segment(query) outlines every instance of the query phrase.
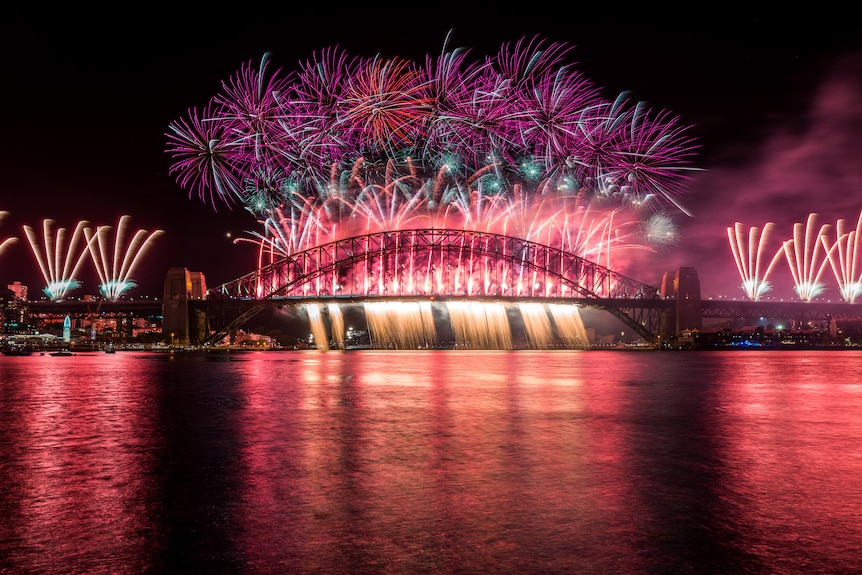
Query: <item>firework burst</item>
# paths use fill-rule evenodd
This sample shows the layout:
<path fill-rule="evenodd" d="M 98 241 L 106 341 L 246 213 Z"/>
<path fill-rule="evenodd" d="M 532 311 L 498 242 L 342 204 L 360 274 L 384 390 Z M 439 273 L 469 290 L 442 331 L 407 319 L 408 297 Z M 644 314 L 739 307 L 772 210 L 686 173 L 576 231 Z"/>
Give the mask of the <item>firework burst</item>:
<path fill-rule="evenodd" d="M 676 241 L 676 234 L 657 236 L 661 228 L 669 232 L 669 220 L 639 221 L 645 207 L 653 214 L 685 210 L 681 201 L 698 147 L 678 118 L 664 111 L 652 111 L 623 95 L 610 102 L 568 60 L 572 47 L 536 37 L 505 45 L 494 56 L 472 60 L 468 49 L 445 47 L 438 57 L 427 56 L 423 66 L 401 58 L 355 57 L 336 47 L 316 53 L 291 73 L 271 67 L 268 53 L 257 67 L 248 63 L 222 85 L 222 90 L 207 105 L 168 125 L 166 152 L 172 156 L 171 173 L 183 189 L 214 205 L 241 205 L 254 214 L 263 227 L 241 240 L 259 243 L 261 262 L 354 234 L 431 226 L 516 234 L 610 262 L 611 248 L 633 247 L 640 241 L 667 245 Z"/>
<path fill-rule="evenodd" d="M 114 302 L 125 292 L 136 285 L 132 278 L 133 273 L 147 250 L 155 238 L 162 234 L 162 230 L 156 230 L 148 234 L 147 230 L 137 230 L 131 238 L 127 237 L 130 216 L 124 215 L 119 220 L 114 241 L 112 246 L 109 235 L 112 229 L 110 226 L 100 226 L 94 230 L 90 228 L 84 228 L 84 233 L 87 238 L 87 246 L 100 279 L 99 289 L 106 299 Z"/>
<path fill-rule="evenodd" d="M 796 222 L 793 227 L 793 237 L 783 243 L 783 251 L 792 274 L 796 293 L 802 301 L 810 301 L 824 291 L 824 284 L 820 281 L 829 261 L 827 245 L 832 226 L 827 223 L 822 224 L 818 230 L 817 225 L 819 217 L 818 213 L 811 213 L 808 217 L 806 224 Z"/>
<path fill-rule="evenodd" d="M 64 299 L 68 292 L 81 286 L 81 281 L 77 279 L 87 258 L 87 247 L 85 235 L 86 221 L 79 221 L 70 237 L 66 228 L 55 228 L 55 221 L 50 219 L 43 220 L 42 237 L 31 227 L 25 224 L 23 228 L 44 279 L 47 284 L 43 291 L 51 300 L 58 301 Z"/>
<path fill-rule="evenodd" d="M 7 249 L 7 247 L 17 242 L 18 238 L 14 236 L 8 236 L 0 241 L 0 255 Z M 0 211 L 0 222 L 1 222 L 8 217 L 9 213 L 8 211 Z"/>
<path fill-rule="evenodd" d="M 835 242 L 830 245 L 829 236 L 821 234 L 820 238 L 839 286 L 842 299 L 849 303 L 854 303 L 857 297 L 862 296 L 862 251 L 860 247 L 862 228 L 862 210 L 854 230 L 847 230 L 847 220 L 839 219 L 836 224 L 837 236 Z"/>
<path fill-rule="evenodd" d="M 757 301 L 766 293 L 771 290 L 772 286 L 768 279 L 784 251 L 780 248 L 774 252 L 770 258 L 768 250 L 776 225 L 772 222 L 767 222 L 762 228 L 756 227 L 749 228 L 747 235 L 742 223 L 736 222 L 734 226 L 727 228 L 728 239 L 742 282 L 741 286 L 746 295 L 750 300 Z"/>

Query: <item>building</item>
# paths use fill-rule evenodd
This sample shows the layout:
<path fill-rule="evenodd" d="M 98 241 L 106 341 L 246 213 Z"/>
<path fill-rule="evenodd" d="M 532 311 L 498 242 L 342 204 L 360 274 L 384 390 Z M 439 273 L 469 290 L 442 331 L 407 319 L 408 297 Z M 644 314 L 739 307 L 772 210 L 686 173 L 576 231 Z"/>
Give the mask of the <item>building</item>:
<path fill-rule="evenodd" d="M 7 288 L 12 291 L 16 299 L 24 301 L 27 301 L 28 293 L 28 287 L 24 285 L 19 281 L 15 281 L 11 284 L 7 285 Z"/>

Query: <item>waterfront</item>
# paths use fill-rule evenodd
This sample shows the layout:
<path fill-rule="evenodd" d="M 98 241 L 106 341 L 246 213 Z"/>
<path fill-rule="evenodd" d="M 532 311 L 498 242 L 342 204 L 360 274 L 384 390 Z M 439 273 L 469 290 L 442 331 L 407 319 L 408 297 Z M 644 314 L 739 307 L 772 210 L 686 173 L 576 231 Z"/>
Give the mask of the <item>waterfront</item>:
<path fill-rule="evenodd" d="M 862 561 L 862 494 L 858 480 L 862 471 L 862 351 L 749 351 L 619 353 L 612 351 L 444 351 L 160 352 L 80 353 L 73 357 L 1 357 L 0 482 L 0 572 L 60 573 L 854 573 Z"/>

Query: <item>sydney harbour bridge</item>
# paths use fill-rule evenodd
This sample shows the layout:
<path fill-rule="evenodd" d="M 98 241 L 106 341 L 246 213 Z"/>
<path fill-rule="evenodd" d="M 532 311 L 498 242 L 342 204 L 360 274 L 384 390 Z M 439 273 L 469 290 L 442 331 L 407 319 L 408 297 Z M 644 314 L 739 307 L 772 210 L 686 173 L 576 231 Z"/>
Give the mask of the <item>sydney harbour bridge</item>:
<path fill-rule="evenodd" d="M 687 267 L 667 273 L 661 286 L 648 285 L 591 261 L 547 245 L 505 235 L 473 231 L 431 228 L 372 233 L 327 243 L 276 260 L 234 280 L 207 290 L 201 273 L 175 267 L 168 271 L 163 300 L 29 302 L 30 314 L 58 314 L 81 318 L 98 315 L 116 318 L 130 332 L 133 318 L 161 318 L 163 334 L 171 332 L 173 341 L 195 346 L 214 345 L 235 333 L 266 308 L 316 309 L 325 316 L 327 338 L 338 337 L 340 310 L 350 306 L 387 307 L 392 330 L 416 330 L 415 322 L 428 326 L 430 309 L 444 310 L 444 321 L 494 330 L 494 322 L 507 322 L 491 313 L 514 313 L 536 326 L 564 332 L 578 319 L 578 310 L 589 309 L 609 314 L 645 342 L 657 343 L 678 336 L 682 331 L 700 328 L 704 319 L 722 319 L 750 324 L 761 318 L 778 318 L 796 325 L 822 324 L 833 319 L 858 319 L 862 314 L 858 305 L 838 302 L 767 301 L 701 299 L 696 270 Z M 578 347 L 578 341 L 562 339 L 565 346 Z"/>
<path fill-rule="evenodd" d="M 161 317 L 163 334 L 170 332 L 172 341 L 195 346 L 215 345 L 232 335 L 263 310 L 274 307 L 320 311 L 327 338 L 340 339 L 341 311 L 349 306 L 385 307 L 390 330 L 421 332 L 418 338 L 434 338 L 432 309 L 443 310 L 444 321 L 487 332 L 504 328 L 513 312 L 535 329 L 554 330 L 564 346 L 580 347 L 582 334 L 572 333 L 580 309 L 599 310 L 613 317 L 645 342 L 656 343 L 677 337 L 683 331 L 701 328 L 704 318 L 753 322 L 758 318 L 778 318 L 797 325 L 821 324 L 832 319 L 858 319 L 862 314 L 856 304 L 828 302 L 723 300 L 702 299 L 695 269 L 685 268 L 666 273 L 662 286 L 651 286 L 589 260 L 543 244 L 501 234 L 461 230 L 429 228 L 373 233 L 334 241 L 278 259 L 232 281 L 206 290 L 202 274 L 175 267 L 168 272 L 163 300 L 144 300 L 35 302 L 28 304 L 31 314 L 65 314 L 77 319 L 97 315 L 112 317 L 131 331 L 131 320 L 137 317 Z M 381 330 L 380 319 L 374 327 Z"/>
<path fill-rule="evenodd" d="M 166 282 L 164 309 L 166 327 L 187 334 L 192 345 L 215 345 L 267 307 L 313 307 L 328 315 L 327 337 L 338 336 L 340 307 L 350 304 L 386 304 L 398 316 L 391 328 L 397 330 L 423 330 L 429 321 L 431 306 L 444 306 L 450 322 L 494 329 L 495 318 L 489 318 L 487 310 L 502 307 L 529 316 L 540 305 L 539 317 L 522 317 L 527 323 L 549 325 L 558 332 L 565 331 L 579 308 L 605 310 L 647 342 L 655 343 L 684 331 L 701 328 L 703 318 L 782 318 L 800 325 L 837 318 L 859 318 L 858 306 L 840 303 L 702 300 L 696 270 L 687 267 L 668 274 L 660 287 L 647 285 L 596 263 L 556 248 L 512 236 L 483 232 L 432 228 L 373 233 L 335 241 L 281 258 L 246 275 L 195 296 L 192 290 L 169 290 Z M 485 312 L 464 311 L 463 303 L 483 304 Z"/>

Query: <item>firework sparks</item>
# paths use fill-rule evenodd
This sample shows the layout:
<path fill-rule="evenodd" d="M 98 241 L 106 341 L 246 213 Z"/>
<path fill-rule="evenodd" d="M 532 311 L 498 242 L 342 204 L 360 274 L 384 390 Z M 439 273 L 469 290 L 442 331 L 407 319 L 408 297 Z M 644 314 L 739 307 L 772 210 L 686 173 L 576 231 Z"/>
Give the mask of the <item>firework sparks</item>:
<path fill-rule="evenodd" d="M 17 242 L 18 238 L 14 236 L 10 236 L 0 240 L 0 255 L 5 251 L 7 247 Z M 9 215 L 9 211 L 0 211 L 0 223 Z"/>
<path fill-rule="evenodd" d="M 166 152 L 173 157 L 170 172 L 183 189 L 214 205 L 242 206 L 254 215 L 263 228 L 235 241 L 258 245 L 258 269 L 333 242 L 384 232 L 436 229 L 507 235 L 583 257 L 612 270 L 626 250 L 649 250 L 675 245 L 679 238 L 668 211 L 690 215 L 681 202 L 698 145 L 678 118 L 664 111 L 655 112 L 623 95 L 605 102 L 597 88 L 567 61 L 572 47 L 535 37 L 504 45 L 494 56 L 473 60 L 466 49 L 445 46 L 441 54 L 418 65 L 402 58 L 354 57 L 338 48 L 323 50 L 291 72 L 270 68 L 267 53 L 259 66 L 244 65 L 204 107 L 169 125 Z M 290 294 L 434 293 L 450 285 L 459 293 L 563 294 L 572 288 L 544 279 L 521 262 L 501 262 L 463 246 L 434 258 L 403 257 L 394 270 L 373 265 L 292 285 Z M 459 345 L 504 348 L 511 345 L 497 309 L 475 316 L 451 305 L 447 309 Z M 247 291 L 263 297 L 270 283 L 261 275 Z M 547 332 L 546 321 L 529 324 L 535 332 Z M 390 323 L 367 305 L 372 321 Z M 425 336 L 398 345 L 421 345 Z M 470 243 L 488 240 L 469 233 Z M 466 329 L 485 325 L 481 334 Z"/>
<path fill-rule="evenodd" d="M 827 235 L 821 235 L 820 238 L 827 253 L 828 258 L 838 284 L 842 299 L 849 303 L 854 303 L 857 297 L 862 296 L 862 251 L 860 251 L 860 232 L 862 232 L 862 210 L 854 230 L 847 230 L 847 220 L 839 219 L 836 224 L 837 237 L 835 242 L 830 245 Z"/>
<path fill-rule="evenodd" d="M 149 233 L 145 230 L 137 230 L 127 243 L 130 216 L 124 215 L 119 220 L 114 241 L 112 247 L 109 236 L 112 227 L 108 226 L 99 226 L 95 231 L 91 228 L 84 228 L 88 249 L 100 279 L 100 291 L 107 300 L 115 301 L 125 292 L 137 284 L 130 278 L 154 239 L 163 233 L 160 229 Z"/>
<path fill-rule="evenodd" d="M 755 301 L 759 299 L 772 288 L 768 278 L 783 253 L 782 249 L 777 249 L 767 263 L 768 252 L 767 247 L 777 225 L 772 222 L 767 222 L 762 229 L 757 227 L 751 227 L 746 235 L 743 223 L 736 222 L 734 226 L 727 228 L 728 239 L 732 253 L 742 280 L 742 288 L 748 298 Z"/>
<path fill-rule="evenodd" d="M 49 298 L 55 301 L 63 300 L 70 291 L 82 286 L 77 278 L 87 257 L 87 247 L 84 232 L 87 222 L 79 221 L 69 239 L 66 227 L 54 229 L 55 221 L 46 218 L 43 222 L 41 239 L 33 228 L 25 224 L 23 228 L 44 279 L 47 284 L 43 291 Z"/>
<path fill-rule="evenodd" d="M 795 223 L 793 227 L 793 237 L 783 243 L 783 251 L 792 274 L 796 293 L 802 301 L 810 301 L 824 290 L 824 284 L 820 281 L 830 259 L 826 256 L 828 251 L 825 247 L 828 243 L 828 239 L 820 239 L 829 236 L 832 226 L 826 222 L 817 229 L 819 215 L 815 213 L 810 213 L 806 224 Z"/>
<path fill-rule="evenodd" d="M 167 152 L 173 157 L 171 172 L 182 187 L 213 204 L 242 205 L 258 217 L 264 228 L 244 240 L 260 244 L 260 263 L 326 242 L 384 229 L 391 231 L 432 226 L 517 234 L 526 239 L 541 237 L 558 245 L 581 243 L 601 229 L 601 240 L 579 247 L 579 253 L 599 255 L 607 265 L 612 249 L 634 246 L 634 221 L 645 207 L 659 213 L 666 209 L 685 211 L 680 201 L 697 146 L 678 119 L 664 111 L 656 113 L 623 95 L 606 103 L 595 86 L 566 61 L 572 47 L 535 38 L 505 45 L 495 56 L 471 62 L 466 49 L 450 49 L 418 66 L 408 60 L 354 57 L 339 49 L 324 50 L 291 72 L 270 68 L 267 53 L 259 66 L 244 65 L 205 107 L 169 125 Z M 653 236 L 640 238 L 653 245 L 676 241 L 676 234 L 658 235 L 668 222 L 657 219 L 640 226 Z M 598 220 L 620 227 L 610 230 Z"/>

